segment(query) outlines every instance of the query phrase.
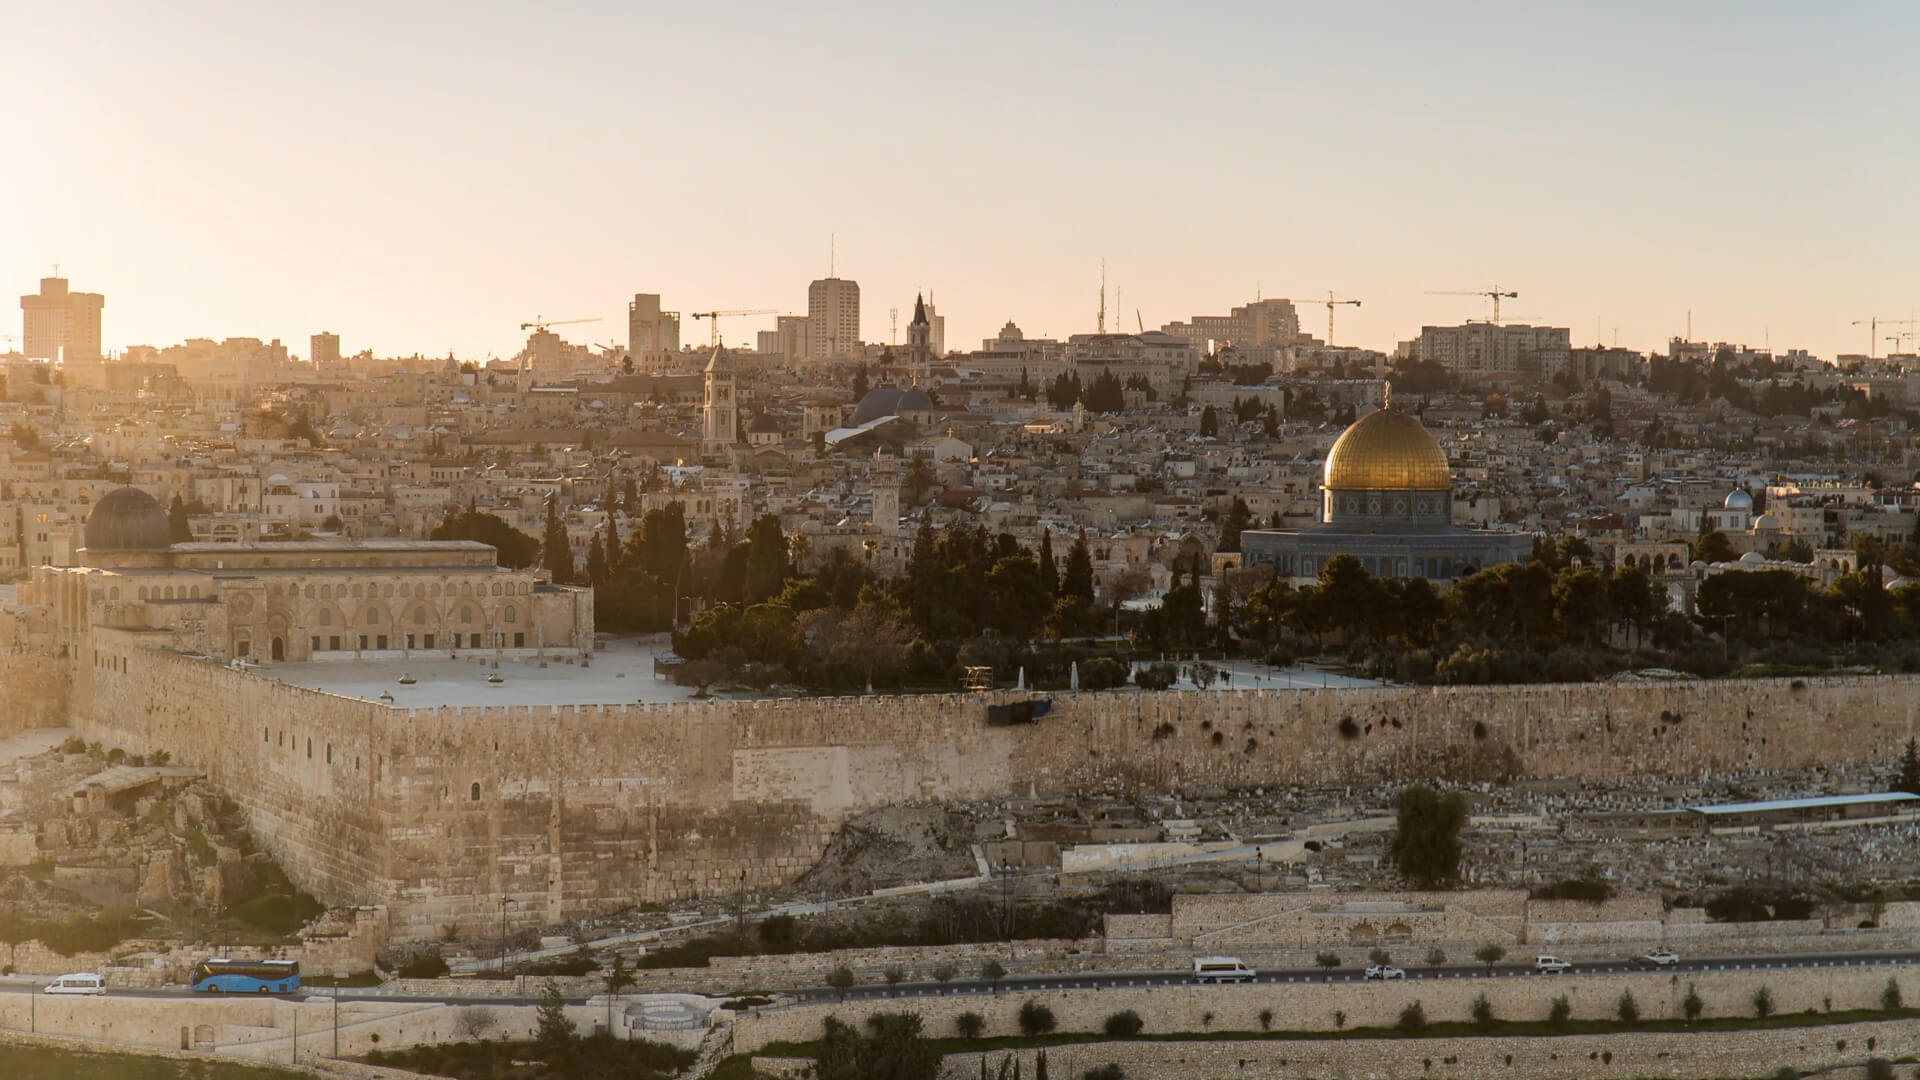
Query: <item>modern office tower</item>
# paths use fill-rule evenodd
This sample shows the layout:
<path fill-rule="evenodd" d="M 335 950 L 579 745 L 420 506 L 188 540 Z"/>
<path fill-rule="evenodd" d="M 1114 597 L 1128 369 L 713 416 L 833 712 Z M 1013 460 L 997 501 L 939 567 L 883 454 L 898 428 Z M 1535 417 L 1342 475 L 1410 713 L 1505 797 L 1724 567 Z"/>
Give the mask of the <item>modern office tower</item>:
<path fill-rule="evenodd" d="M 101 358 L 101 315 L 105 300 L 101 294 L 70 292 L 67 279 L 59 277 L 41 278 L 39 295 L 22 295 L 24 355 L 36 359 L 97 360 Z"/>
<path fill-rule="evenodd" d="M 809 358 L 826 359 L 849 355 L 860 343 L 860 296 L 858 282 L 832 277 L 813 281 L 808 290 Z"/>
<path fill-rule="evenodd" d="M 680 313 L 661 310 L 659 294 L 635 294 L 629 305 L 629 354 L 638 364 L 653 365 L 663 362 L 670 355 L 680 351 Z"/>

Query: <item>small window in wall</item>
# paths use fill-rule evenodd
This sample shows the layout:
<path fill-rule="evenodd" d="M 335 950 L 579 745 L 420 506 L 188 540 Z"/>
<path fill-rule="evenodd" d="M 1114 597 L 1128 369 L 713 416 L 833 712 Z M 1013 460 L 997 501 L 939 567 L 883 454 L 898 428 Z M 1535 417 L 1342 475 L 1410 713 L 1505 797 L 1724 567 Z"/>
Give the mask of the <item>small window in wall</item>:
<path fill-rule="evenodd" d="M 513 644 L 515 648 L 525 648 L 524 639 L 525 636 L 523 632 L 517 632 L 513 635 L 514 639 Z"/>
<path fill-rule="evenodd" d="M 368 609 L 366 619 L 367 625 L 376 625 L 380 623 L 380 612 L 378 608 Z"/>
<path fill-rule="evenodd" d="M 414 634 L 406 634 L 404 638 L 405 643 L 404 647 L 408 650 L 416 649 L 416 639 Z"/>
<path fill-rule="evenodd" d="M 376 638 L 376 649 L 385 651 L 388 647 L 388 635 L 378 635 Z"/>
<path fill-rule="evenodd" d="M 503 622 L 510 624 L 517 622 L 517 612 L 513 605 L 509 604 L 504 607 L 502 613 Z"/>
<path fill-rule="evenodd" d="M 341 638 L 337 635 L 329 635 L 329 650 L 334 651 L 339 651 L 341 644 Z"/>
<path fill-rule="evenodd" d="M 310 736 L 306 741 L 306 755 L 309 760 L 313 758 L 313 741 Z"/>
<path fill-rule="evenodd" d="M 321 651 L 321 640 L 319 636 L 312 636 L 310 639 L 310 651 L 315 652 Z"/>
<path fill-rule="evenodd" d="M 435 639 L 436 635 L 432 634 L 426 634 L 423 638 L 423 647 L 430 650 L 435 648 Z"/>
<path fill-rule="evenodd" d="M 470 791 L 470 801 L 479 801 L 480 797 L 480 786 L 478 782 L 474 782 L 471 786 Z"/>
<path fill-rule="evenodd" d="M 236 655 L 243 658 L 249 656 L 250 652 L 250 640 L 242 638 L 236 642 Z"/>
<path fill-rule="evenodd" d="M 325 752 L 325 757 L 326 763 L 331 764 L 332 762 L 332 748 L 330 743 L 326 745 Z"/>
<path fill-rule="evenodd" d="M 276 734 L 276 746 L 284 747 L 284 729 Z"/>
<path fill-rule="evenodd" d="M 358 635 L 358 649 L 363 651 L 368 649 L 368 636 L 363 634 L 364 635 Z"/>
<path fill-rule="evenodd" d="M 461 622 L 467 623 L 472 621 L 472 613 L 473 609 L 469 606 L 461 606 L 459 617 Z"/>
<path fill-rule="evenodd" d="M 263 727 L 263 743 L 271 743 L 271 732 L 269 728 Z"/>

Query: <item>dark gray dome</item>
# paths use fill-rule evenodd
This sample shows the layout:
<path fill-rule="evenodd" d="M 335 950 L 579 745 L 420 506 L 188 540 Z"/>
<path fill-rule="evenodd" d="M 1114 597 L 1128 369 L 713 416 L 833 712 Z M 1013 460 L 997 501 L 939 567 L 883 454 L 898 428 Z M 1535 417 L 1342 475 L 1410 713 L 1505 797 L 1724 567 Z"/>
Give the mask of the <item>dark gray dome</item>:
<path fill-rule="evenodd" d="M 924 391 L 916 387 L 906 388 L 880 387 L 872 390 L 862 399 L 857 408 L 853 420 L 854 427 L 883 417 L 911 411 L 931 411 L 935 406 Z"/>
<path fill-rule="evenodd" d="M 164 550 L 171 545 L 171 528 L 167 512 L 153 496 L 142 490 L 130 486 L 117 489 L 102 497 L 89 514 L 84 527 L 85 548 L 94 551 Z"/>

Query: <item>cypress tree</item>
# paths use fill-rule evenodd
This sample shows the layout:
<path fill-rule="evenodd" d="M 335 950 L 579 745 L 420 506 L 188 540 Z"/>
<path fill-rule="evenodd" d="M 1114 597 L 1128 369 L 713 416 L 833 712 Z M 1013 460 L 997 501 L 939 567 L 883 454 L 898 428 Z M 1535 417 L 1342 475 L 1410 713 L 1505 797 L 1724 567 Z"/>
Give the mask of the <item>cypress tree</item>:
<path fill-rule="evenodd" d="M 557 493 L 547 499 L 545 524 L 542 541 L 542 561 L 555 584 L 570 584 L 573 580 L 573 557 L 565 525 L 559 513 L 558 497 Z"/>
<path fill-rule="evenodd" d="M 1078 597 L 1091 604 L 1093 600 L 1093 571 L 1083 529 L 1069 551 L 1060 590 L 1066 595 Z"/>
<path fill-rule="evenodd" d="M 1048 598 L 1054 597 L 1060 590 L 1058 570 L 1053 558 L 1050 529 L 1045 529 L 1040 543 L 1039 552 L 1040 571 L 1043 591 Z"/>

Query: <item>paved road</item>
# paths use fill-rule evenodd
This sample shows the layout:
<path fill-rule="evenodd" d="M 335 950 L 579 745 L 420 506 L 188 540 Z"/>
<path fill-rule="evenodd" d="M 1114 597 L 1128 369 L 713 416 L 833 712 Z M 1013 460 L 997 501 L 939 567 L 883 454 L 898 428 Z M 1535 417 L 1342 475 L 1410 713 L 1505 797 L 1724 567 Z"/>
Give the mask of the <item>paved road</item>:
<path fill-rule="evenodd" d="M 904 982 L 892 987 L 882 984 L 858 985 L 844 993 L 827 987 L 778 992 L 784 997 L 803 1002 L 846 999 L 852 1000 L 1030 992 L 1045 989 L 1122 989 L 1195 984 L 1191 975 L 1181 971 L 1010 975 L 996 984 L 973 978 L 957 978 L 950 983 Z M 1629 960 L 1575 964 L 1570 974 L 1657 973 L 1679 975 L 1720 971 L 1785 971 L 1827 968 L 1887 967 L 1920 964 L 1920 951 L 1862 952 L 1685 958 L 1677 965 L 1661 968 Z M 1407 980 L 1502 978 L 1558 978 L 1535 971 L 1530 962 L 1486 966 L 1407 967 Z M 1253 985 L 1349 983 L 1364 981 L 1361 968 L 1341 968 L 1328 972 L 1316 969 L 1259 972 Z M 366 1000 L 407 1003 L 436 1004 L 451 1000 L 448 995 L 390 994 L 378 988 L 346 988 L 337 994 L 341 1001 Z M 109 996 L 168 998 L 198 996 L 183 986 L 152 989 L 114 989 Z M 33 993 L 42 985 L 17 976 L 0 981 L 0 993 Z M 472 1000 L 497 1005 L 537 1005 L 539 998 L 506 996 Z M 298 996 L 325 996 L 335 994 L 331 987 L 304 987 Z M 588 999 L 574 998 L 571 1004 L 584 1004 Z"/>
<path fill-rule="evenodd" d="M 952 995 L 995 992 L 1010 993 L 1047 989 L 1091 989 L 1194 985 L 1191 974 L 1161 971 L 1008 976 L 997 986 L 971 978 L 946 984 L 915 982 L 893 986 L 856 986 L 845 993 L 847 999 Z M 1627 960 L 1575 964 L 1569 974 L 1663 973 L 1672 975 L 1731 970 L 1779 970 L 1920 964 L 1920 951 L 1798 954 L 1739 957 L 1686 958 L 1676 965 L 1660 968 Z M 1529 962 L 1484 967 L 1406 968 L 1408 980 L 1479 978 L 1557 978 L 1537 972 Z M 1254 985 L 1316 984 L 1365 981 L 1361 968 L 1342 968 L 1329 972 L 1317 969 L 1259 972 Z M 837 1000 L 842 994 L 828 987 L 785 992 L 802 1001 Z"/>

